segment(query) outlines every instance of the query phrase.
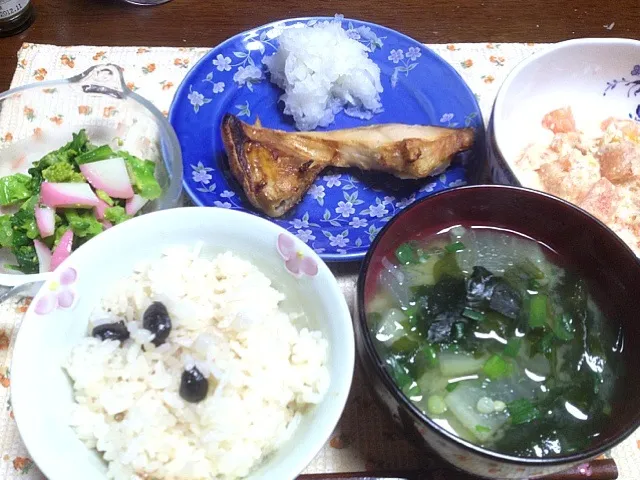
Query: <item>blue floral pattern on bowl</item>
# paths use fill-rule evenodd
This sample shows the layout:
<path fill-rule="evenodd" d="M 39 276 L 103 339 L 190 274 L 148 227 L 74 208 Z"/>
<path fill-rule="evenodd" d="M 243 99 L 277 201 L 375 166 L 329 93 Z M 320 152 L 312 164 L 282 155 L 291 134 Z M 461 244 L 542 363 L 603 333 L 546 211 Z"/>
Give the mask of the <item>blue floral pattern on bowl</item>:
<path fill-rule="evenodd" d="M 607 82 L 607 85 L 602 95 L 605 96 L 609 93 L 613 92 L 617 87 L 622 87 L 617 90 L 619 91 L 623 91 L 628 98 L 640 96 L 640 64 L 636 64 L 631 68 L 630 75 L 637 78 L 631 78 L 631 79 L 624 77 Z M 640 122 L 640 102 L 634 112 L 629 112 L 629 118 L 634 120 Z"/>
<path fill-rule="evenodd" d="M 445 127 L 474 127 L 477 131 L 477 144 L 473 151 L 459 155 L 453 165 L 440 175 L 417 181 L 402 181 L 391 176 L 350 170 L 326 170 L 319 176 L 297 207 L 283 217 L 272 220 L 312 247 L 324 259 L 330 261 L 358 260 L 363 257 L 374 237 L 391 217 L 416 200 L 441 190 L 466 184 L 468 180 L 466 165 L 473 161 L 482 161 L 484 155 L 483 122 L 475 97 L 452 67 L 422 44 L 392 30 L 372 24 L 337 18 L 312 18 L 281 21 L 237 35 L 210 51 L 189 73 L 176 93 L 169 117 L 177 133 L 183 152 L 185 190 L 196 205 L 244 210 L 262 216 L 253 209 L 229 171 L 219 128 L 224 114 L 231 113 L 250 123 L 260 120 L 265 127 L 294 130 L 292 119 L 282 113 L 282 105 L 277 101 L 283 92 L 270 82 L 261 58 L 277 51 L 277 38 L 284 29 L 330 21 L 340 23 L 349 36 L 367 46 L 370 56 L 381 68 L 383 111 L 367 121 L 352 117 L 344 112 L 337 115 L 330 129 L 358 127 L 373 123 L 428 124 Z"/>

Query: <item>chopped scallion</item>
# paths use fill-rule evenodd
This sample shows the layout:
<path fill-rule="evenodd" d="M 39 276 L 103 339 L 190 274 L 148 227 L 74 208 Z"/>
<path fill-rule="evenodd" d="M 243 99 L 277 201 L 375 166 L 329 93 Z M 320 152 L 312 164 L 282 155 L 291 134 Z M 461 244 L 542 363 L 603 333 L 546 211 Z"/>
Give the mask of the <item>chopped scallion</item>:
<path fill-rule="evenodd" d="M 402 388 L 402 392 L 413 401 L 417 401 L 421 400 L 422 396 L 422 392 L 420 388 L 415 381 L 412 380 L 409 384 Z"/>
<path fill-rule="evenodd" d="M 405 265 L 415 263 L 417 259 L 416 254 L 412 246 L 408 243 L 403 243 L 396 249 L 395 254 L 397 259 L 400 264 Z"/>
<path fill-rule="evenodd" d="M 445 250 L 450 253 L 453 253 L 464 250 L 465 248 L 464 244 L 460 241 L 456 241 L 456 242 L 449 244 L 445 246 Z"/>
<path fill-rule="evenodd" d="M 491 429 L 488 427 L 481 425 L 476 425 L 475 428 L 476 431 L 480 433 L 487 433 L 491 432 Z"/>
<path fill-rule="evenodd" d="M 465 307 L 464 311 L 462 312 L 462 316 L 475 321 L 481 321 L 485 319 L 485 316 L 484 312 L 478 311 L 468 307 Z"/>
<path fill-rule="evenodd" d="M 543 327 L 547 322 L 548 296 L 541 294 L 537 294 L 530 297 L 529 314 L 529 318 L 528 322 L 530 327 L 534 328 Z"/>
<path fill-rule="evenodd" d="M 411 384 L 413 380 L 406 370 L 397 360 L 392 358 L 389 362 L 389 366 L 391 367 L 391 375 L 398 386 L 403 389 Z"/>
<path fill-rule="evenodd" d="M 462 382 L 451 382 L 450 384 L 449 382 L 445 388 L 447 392 L 451 392 L 455 390 L 459 385 Z"/>
<path fill-rule="evenodd" d="M 436 349 L 432 345 L 427 343 L 422 349 L 423 355 L 429 368 L 433 368 L 437 367 L 439 363 Z"/>
<path fill-rule="evenodd" d="M 507 376 L 511 373 L 512 368 L 511 364 L 504 360 L 500 355 L 494 354 L 488 359 L 483 367 L 483 371 L 490 379 L 495 380 Z"/>
<path fill-rule="evenodd" d="M 458 341 L 462 340 L 465 336 L 465 324 L 461 322 L 457 322 L 453 324 L 453 328 L 452 331 L 454 340 Z"/>

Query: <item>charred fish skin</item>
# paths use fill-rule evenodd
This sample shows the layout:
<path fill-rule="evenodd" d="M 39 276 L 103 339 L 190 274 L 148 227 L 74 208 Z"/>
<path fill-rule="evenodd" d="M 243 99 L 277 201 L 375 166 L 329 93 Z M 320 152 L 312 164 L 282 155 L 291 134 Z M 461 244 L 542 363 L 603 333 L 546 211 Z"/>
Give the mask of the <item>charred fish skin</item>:
<path fill-rule="evenodd" d="M 236 180 L 246 189 L 243 180 L 249 172 L 249 163 L 242 147 L 248 139 L 244 133 L 241 123 L 232 115 L 226 114 L 223 119 L 221 131 L 224 146 L 227 153 L 229 166 Z"/>
<path fill-rule="evenodd" d="M 267 143 L 254 140 L 247 132 L 249 126 L 233 115 L 226 114 L 222 124 L 222 136 L 231 172 L 242 187 L 249 202 L 257 209 L 274 218 L 283 216 L 298 203 L 324 167 L 311 160 L 291 157 L 273 148 Z"/>

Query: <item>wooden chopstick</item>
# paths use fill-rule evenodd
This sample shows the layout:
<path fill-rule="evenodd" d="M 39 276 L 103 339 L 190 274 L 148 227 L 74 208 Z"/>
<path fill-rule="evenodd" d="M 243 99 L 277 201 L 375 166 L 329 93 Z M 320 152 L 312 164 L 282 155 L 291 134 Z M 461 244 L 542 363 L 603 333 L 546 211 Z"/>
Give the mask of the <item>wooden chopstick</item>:
<path fill-rule="evenodd" d="M 479 477 L 457 471 L 450 468 L 443 467 L 425 470 L 353 472 L 341 473 L 305 474 L 299 476 L 296 480 L 479 480 Z M 542 477 L 538 480 L 614 480 L 618 478 L 618 471 L 615 461 L 611 459 L 601 459 L 582 464 L 560 473 Z"/>

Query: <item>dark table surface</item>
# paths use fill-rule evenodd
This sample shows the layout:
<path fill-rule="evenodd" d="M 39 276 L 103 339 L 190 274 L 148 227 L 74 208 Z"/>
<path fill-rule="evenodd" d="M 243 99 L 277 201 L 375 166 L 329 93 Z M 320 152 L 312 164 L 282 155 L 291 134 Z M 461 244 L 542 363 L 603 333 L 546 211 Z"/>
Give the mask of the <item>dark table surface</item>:
<path fill-rule="evenodd" d="M 5 90 L 9 85 L 15 65 L 15 55 L 22 42 L 43 43 L 62 45 L 82 45 L 213 46 L 238 32 L 278 19 L 302 16 L 343 14 L 347 17 L 375 22 L 403 32 L 416 39 L 426 43 L 473 42 L 550 42 L 579 37 L 617 37 L 640 38 L 640 0 L 623 0 L 607 2 L 600 0 L 401 0 L 391 1 L 357 0 L 342 1 L 338 0 L 175 0 L 156 7 L 142 7 L 128 4 L 121 0 L 33 0 L 37 17 L 33 25 L 22 34 L 0 40 L 0 89 Z"/>

